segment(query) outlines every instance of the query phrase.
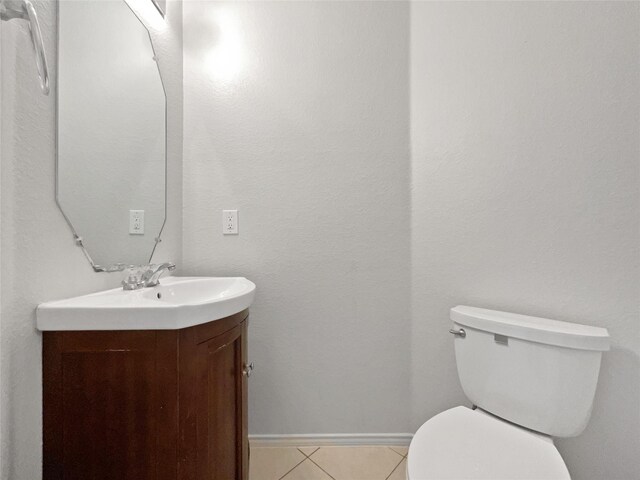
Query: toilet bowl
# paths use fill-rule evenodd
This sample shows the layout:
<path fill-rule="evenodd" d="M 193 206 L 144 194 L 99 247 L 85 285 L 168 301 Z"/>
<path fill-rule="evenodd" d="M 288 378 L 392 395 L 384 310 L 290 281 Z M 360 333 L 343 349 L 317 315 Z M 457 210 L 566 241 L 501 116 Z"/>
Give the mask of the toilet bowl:
<path fill-rule="evenodd" d="M 610 349 L 607 329 L 458 305 L 451 310 L 452 328 L 458 373 L 465 394 L 477 408 L 458 406 L 436 415 L 421 426 L 412 439 L 408 453 L 407 480 L 569 480 L 569 472 L 552 438 L 578 436 L 584 429 L 589 419 L 596 387 L 602 352 Z"/>
<path fill-rule="evenodd" d="M 427 421 L 416 433 L 411 443 L 408 456 L 407 478 L 411 480 L 481 479 L 492 480 L 569 480 L 570 476 L 563 460 L 550 437 L 527 430 L 493 416 L 479 409 L 473 410 L 464 406 L 458 406 L 441 413 Z"/>

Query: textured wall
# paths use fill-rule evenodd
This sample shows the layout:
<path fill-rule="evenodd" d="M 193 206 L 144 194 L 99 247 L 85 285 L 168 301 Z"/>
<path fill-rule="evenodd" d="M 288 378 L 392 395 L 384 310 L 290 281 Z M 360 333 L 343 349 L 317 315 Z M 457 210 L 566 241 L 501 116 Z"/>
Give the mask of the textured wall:
<path fill-rule="evenodd" d="M 54 201 L 54 96 L 45 97 L 40 93 L 27 26 L 12 22 L 2 24 L 1 56 L 2 60 L 2 172 L 1 189 L 2 273 L 1 346 L 1 396 L 2 424 L 1 437 L 2 479 L 21 480 L 35 480 L 41 477 L 41 337 L 35 328 L 35 308 L 39 303 L 117 286 L 122 275 L 95 274 L 84 258 L 80 249 L 74 246 L 71 234 Z M 154 36 L 161 53 L 161 67 L 167 78 L 169 117 L 169 218 L 165 235 L 157 259 L 180 261 L 181 229 L 182 78 L 181 59 L 181 4 L 170 1 L 168 18 L 171 26 Z M 35 5 L 40 17 L 50 68 L 55 69 L 55 2 L 36 0 Z"/>
<path fill-rule="evenodd" d="M 640 471 L 640 318 L 639 158 L 640 148 L 640 17 L 639 3 L 597 2 L 414 2 L 411 15 L 412 261 L 413 320 L 412 343 L 413 427 L 443 409 L 466 401 L 458 385 L 448 318 L 450 306 L 468 304 L 608 327 L 614 346 L 604 357 L 592 421 L 582 436 L 557 442 L 574 479 L 636 479 Z"/>
<path fill-rule="evenodd" d="M 4 404 L 5 396 L 0 390 L 0 478 L 4 478 L 3 474 L 5 462 L 3 458 L 5 453 L 5 444 L 3 438 L 3 429 L 1 426 L 6 424 L 10 420 L 6 414 Z M 2 103 L 3 93 L 1 87 L 1 79 L 3 78 L 2 59 L 2 40 L 3 22 L 0 22 L 0 178 L 1 178 L 3 159 L 3 119 L 1 112 L 3 111 L 3 101 Z M 2 377 L 3 373 L 2 368 L 3 353 L 2 340 L 2 311 L 1 307 L 2 301 L 2 277 L 0 273 L 0 386 L 2 385 Z M 2 271 L 2 256 L 1 252 L 2 236 L 2 223 L 0 220 L 0 272 Z M 1 192 L 2 190 L 0 181 L 0 213 L 2 203 Z"/>
<path fill-rule="evenodd" d="M 408 4 L 392 2 L 233 2 L 184 2 L 185 35 L 184 273 L 208 275 L 243 275 L 256 282 L 259 291 L 252 309 L 249 348 L 257 369 L 251 379 L 250 430 L 253 434 L 404 432 L 408 430 L 409 348 L 409 213 Z M 239 208 L 240 236 L 221 236 L 221 209 Z"/>

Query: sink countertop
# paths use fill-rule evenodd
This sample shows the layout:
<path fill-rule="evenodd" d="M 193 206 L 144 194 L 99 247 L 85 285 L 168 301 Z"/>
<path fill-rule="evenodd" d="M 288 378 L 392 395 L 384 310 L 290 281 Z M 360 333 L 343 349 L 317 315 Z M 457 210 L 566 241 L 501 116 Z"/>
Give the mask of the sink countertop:
<path fill-rule="evenodd" d="M 242 277 L 164 277 L 158 286 L 129 291 L 118 288 L 63 300 L 44 303 L 37 307 L 37 328 L 42 331 L 124 330 L 155 330 L 180 329 L 220 319 L 237 313 L 249 307 L 254 300 L 256 285 Z"/>

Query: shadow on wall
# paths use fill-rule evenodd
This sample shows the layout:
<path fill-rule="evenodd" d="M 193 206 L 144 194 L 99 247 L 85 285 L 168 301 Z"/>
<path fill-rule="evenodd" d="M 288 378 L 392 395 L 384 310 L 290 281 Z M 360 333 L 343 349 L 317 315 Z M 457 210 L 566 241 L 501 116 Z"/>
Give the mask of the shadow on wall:
<path fill-rule="evenodd" d="M 626 480 L 637 478 L 640 472 L 640 403 L 640 357 L 629 349 L 614 348 L 603 356 L 598 388 L 596 394 L 592 416 L 589 424 L 581 436 L 557 441 L 558 447 L 570 468 L 572 477 L 580 480 L 593 479 Z M 596 452 L 600 453 L 596 456 L 586 456 L 584 452 Z"/>

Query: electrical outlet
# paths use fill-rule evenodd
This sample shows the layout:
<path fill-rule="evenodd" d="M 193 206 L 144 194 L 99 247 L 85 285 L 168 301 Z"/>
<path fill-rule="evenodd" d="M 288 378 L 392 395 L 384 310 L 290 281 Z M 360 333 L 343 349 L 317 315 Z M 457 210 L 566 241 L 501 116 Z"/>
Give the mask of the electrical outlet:
<path fill-rule="evenodd" d="M 222 220 L 223 224 L 223 235 L 229 235 L 238 234 L 238 210 L 223 210 L 223 216 Z"/>
<path fill-rule="evenodd" d="M 134 235 L 144 235 L 144 210 L 130 210 L 129 221 L 129 234 Z"/>

